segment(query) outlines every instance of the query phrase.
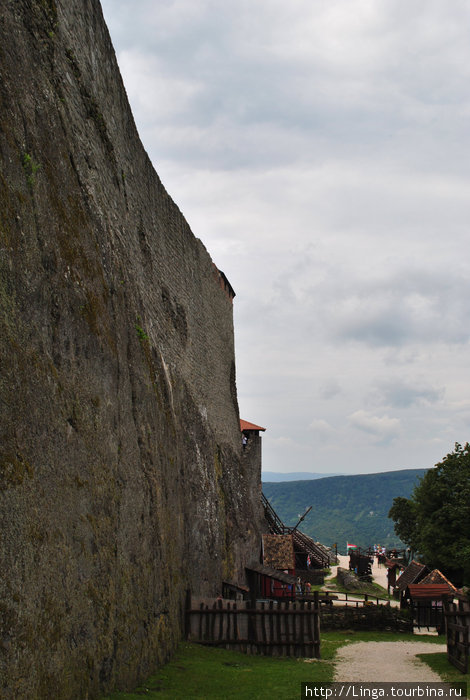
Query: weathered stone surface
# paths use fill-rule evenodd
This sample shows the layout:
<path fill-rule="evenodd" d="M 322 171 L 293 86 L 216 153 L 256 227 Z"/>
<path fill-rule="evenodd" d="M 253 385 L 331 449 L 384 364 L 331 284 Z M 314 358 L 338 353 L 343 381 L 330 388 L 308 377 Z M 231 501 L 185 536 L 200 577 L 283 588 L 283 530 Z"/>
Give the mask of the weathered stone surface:
<path fill-rule="evenodd" d="M 160 182 L 138 138 L 99 3 L 95 0 L 4 0 L 0 17 L 0 636 L 1 697 L 9 698 L 94 698 L 114 687 L 128 688 L 168 658 L 181 634 L 184 593 L 189 586 L 195 595 L 217 594 L 222 579 L 237 579 L 258 545 L 260 475 L 242 455 L 236 394 L 231 301 L 221 287 L 211 259 Z"/>
<path fill-rule="evenodd" d="M 360 630 L 369 630 L 390 631 L 412 633 L 413 629 L 413 621 L 408 611 L 386 605 L 377 605 L 373 604 L 355 607 L 351 602 L 347 607 L 331 606 L 322 606 L 320 611 L 321 621 L 321 630 L 330 630 L 345 629 L 354 632 Z"/>
<path fill-rule="evenodd" d="M 368 589 L 368 583 L 364 581 L 361 581 L 355 572 L 338 566 L 337 575 L 338 583 L 345 587 L 349 590 L 356 591 L 363 589 L 365 590 Z"/>

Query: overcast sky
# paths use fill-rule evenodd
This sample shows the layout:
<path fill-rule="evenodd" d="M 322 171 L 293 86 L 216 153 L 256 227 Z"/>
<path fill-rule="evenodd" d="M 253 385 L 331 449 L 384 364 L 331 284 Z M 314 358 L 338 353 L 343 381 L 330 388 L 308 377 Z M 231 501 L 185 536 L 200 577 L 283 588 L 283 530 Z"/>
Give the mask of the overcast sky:
<path fill-rule="evenodd" d="M 241 417 L 268 428 L 263 435 L 263 468 L 267 470 L 360 473 L 431 467 L 459 443 L 470 440 L 469 332 L 470 328 L 470 2 L 463 0 L 190 0 L 103 0 L 102 5 L 141 139 L 166 188 L 235 290 L 234 312 L 238 394 Z"/>

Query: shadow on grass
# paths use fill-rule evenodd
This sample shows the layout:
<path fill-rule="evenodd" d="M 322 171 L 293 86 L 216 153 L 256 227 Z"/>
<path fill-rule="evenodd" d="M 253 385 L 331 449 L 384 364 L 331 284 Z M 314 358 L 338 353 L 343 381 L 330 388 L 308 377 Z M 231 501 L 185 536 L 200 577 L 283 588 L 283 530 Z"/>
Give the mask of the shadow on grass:
<path fill-rule="evenodd" d="M 438 673 L 445 682 L 453 683 L 470 682 L 470 676 L 468 673 L 464 674 L 462 673 L 448 661 L 446 648 L 444 648 L 442 652 L 418 654 L 417 656 L 433 670 Z M 468 696 L 468 688 L 467 690 L 467 698 Z"/>

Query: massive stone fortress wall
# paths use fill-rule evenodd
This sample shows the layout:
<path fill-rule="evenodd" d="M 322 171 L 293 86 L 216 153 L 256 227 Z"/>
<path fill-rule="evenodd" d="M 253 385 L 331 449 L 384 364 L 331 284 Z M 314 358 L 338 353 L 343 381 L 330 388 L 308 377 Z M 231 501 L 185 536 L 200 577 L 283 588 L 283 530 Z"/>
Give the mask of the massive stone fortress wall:
<path fill-rule="evenodd" d="M 258 491 L 251 487 L 261 479 L 243 465 L 235 382 L 232 301 L 217 280 L 212 260 L 162 185 L 139 141 L 98 0 L 7 0 L 0 16 L 0 557 L 0 694 L 6 698 L 94 698 L 114 687 L 130 687 L 170 655 L 181 635 L 183 599 L 187 587 L 197 594 L 216 594 L 222 580 L 240 579 L 246 559 L 256 552 L 259 518 Z"/>

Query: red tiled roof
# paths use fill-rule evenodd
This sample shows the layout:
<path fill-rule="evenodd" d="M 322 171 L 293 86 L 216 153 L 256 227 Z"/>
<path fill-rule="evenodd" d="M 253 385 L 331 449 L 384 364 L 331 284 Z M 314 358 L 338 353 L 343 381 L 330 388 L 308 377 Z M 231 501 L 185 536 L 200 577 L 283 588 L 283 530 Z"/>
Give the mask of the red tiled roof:
<path fill-rule="evenodd" d="M 427 584 L 419 583 L 417 584 L 410 584 L 408 587 L 411 598 L 440 599 L 442 595 L 447 595 L 452 592 L 451 588 L 446 584 Z"/>
<path fill-rule="evenodd" d="M 254 424 L 244 420 L 240 419 L 240 428 L 242 432 L 246 430 L 248 431 L 251 430 L 257 430 L 263 431 L 267 430 L 263 427 Z"/>

